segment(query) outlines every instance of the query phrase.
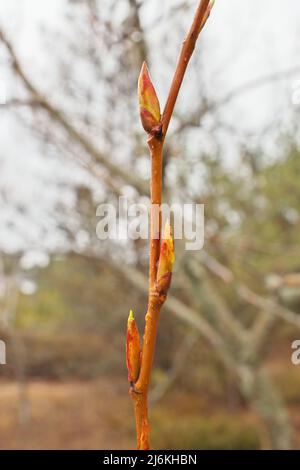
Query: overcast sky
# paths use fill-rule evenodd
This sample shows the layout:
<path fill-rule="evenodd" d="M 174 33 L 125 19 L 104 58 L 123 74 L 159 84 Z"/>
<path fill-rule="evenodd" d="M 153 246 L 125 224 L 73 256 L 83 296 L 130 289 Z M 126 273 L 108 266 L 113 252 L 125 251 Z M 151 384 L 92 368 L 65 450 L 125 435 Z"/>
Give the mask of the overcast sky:
<path fill-rule="evenodd" d="M 203 48 L 203 58 L 205 78 L 213 94 L 220 97 L 233 88 L 254 78 L 300 65 L 300 0 L 216 0 L 212 18 L 208 24 L 199 47 L 205 43 L 209 43 L 209 48 Z M 6 187 L 12 189 L 11 195 L 17 202 L 26 204 L 31 201 L 33 219 L 39 220 L 43 217 L 46 225 L 50 223 L 47 214 L 58 197 L 63 197 L 55 193 L 54 183 L 57 173 L 56 161 L 41 161 L 38 148 L 29 133 L 7 115 L 3 109 L 0 112 L 0 137 L 1 141 L 0 164 L 0 189 Z M 41 54 L 40 38 L 42 25 L 54 29 L 61 29 L 64 25 L 64 15 L 66 0 L 0 0 L 0 22 L 12 39 L 24 63 L 32 63 L 32 72 L 37 66 L 37 75 L 43 65 L 41 60 L 47 60 L 47 56 Z M 250 93 L 235 101 L 224 114 L 224 120 L 228 123 L 256 133 L 275 116 L 288 116 L 292 105 L 291 101 L 293 86 L 300 76 L 300 75 Z M 143 10 L 143 23 L 146 25 L 154 19 L 157 11 L 164 13 L 164 20 L 168 21 L 167 13 L 170 5 L 174 5 L 178 0 L 150 0 Z M 0 232 L 0 247 L 12 251 L 23 243 L 16 233 L 8 229 L 4 230 L 2 225 Z M 38 245 L 41 234 L 36 231 L 35 225 L 19 219 L 19 224 L 26 227 L 28 237 L 32 246 Z M 5 83 L 5 72 L 2 55 L 0 51 L 0 82 L 6 86 L 8 95 L 15 92 L 11 83 Z M 12 217 L 7 203 L 2 202 L 0 193 L 0 207 L 2 220 Z M 159 94 L 163 97 L 166 90 L 155 69 L 152 74 L 158 81 L 157 86 Z M 47 241 L 48 246 L 54 246 L 58 241 L 57 235 Z M 47 191 L 42 191 L 37 181 L 47 181 Z M 66 191 L 63 196 L 72 206 L 72 195 Z M 186 87 L 182 93 L 181 100 L 188 96 L 189 91 Z M 60 167 L 61 178 L 68 178 L 68 168 L 65 175 Z M 197 2 L 191 0 L 191 14 Z M 191 19 L 188 15 L 184 20 L 187 26 Z M 53 174 L 53 189 L 50 179 Z M 156 41 L 160 39 L 158 31 Z M 178 37 L 178 46 L 182 39 Z"/>

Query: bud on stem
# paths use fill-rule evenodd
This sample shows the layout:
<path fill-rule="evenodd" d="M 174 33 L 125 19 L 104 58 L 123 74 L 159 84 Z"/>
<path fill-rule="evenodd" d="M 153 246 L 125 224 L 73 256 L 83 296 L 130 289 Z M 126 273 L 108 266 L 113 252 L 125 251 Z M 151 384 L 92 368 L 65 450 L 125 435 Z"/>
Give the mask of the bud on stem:
<path fill-rule="evenodd" d="M 157 276 L 157 288 L 160 293 L 166 294 L 170 286 L 172 274 L 173 265 L 175 260 L 174 249 L 174 244 L 172 234 L 172 230 L 168 219 L 165 224 L 164 233 L 163 238 L 161 243 L 160 254 L 158 265 Z"/>
<path fill-rule="evenodd" d="M 139 333 L 137 325 L 134 319 L 132 310 L 130 310 L 127 326 L 126 352 L 126 360 L 128 372 L 128 378 L 129 382 L 134 383 L 137 381 L 139 375 L 141 358 L 141 345 Z"/>
<path fill-rule="evenodd" d="M 160 112 L 160 106 L 155 89 L 152 83 L 146 63 L 144 62 L 141 69 L 140 75 L 138 81 L 138 93 L 140 112 L 141 121 L 144 128 L 146 132 L 150 133 L 156 129 L 159 126 L 161 117 Z"/>

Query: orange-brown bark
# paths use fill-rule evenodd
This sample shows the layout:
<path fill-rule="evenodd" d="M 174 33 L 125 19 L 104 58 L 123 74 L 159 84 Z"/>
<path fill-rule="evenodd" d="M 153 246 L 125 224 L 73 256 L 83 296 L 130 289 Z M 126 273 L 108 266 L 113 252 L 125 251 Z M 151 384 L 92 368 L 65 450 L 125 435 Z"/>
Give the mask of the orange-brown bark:
<path fill-rule="evenodd" d="M 200 0 L 192 25 L 183 43 L 181 51 L 178 60 L 175 72 L 162 117 L 162 129 L 163 137 L 165 137 L 178 95 L 186 70 L 190 59 L 194 50 L 197 39 L 208 17 L 207 12 L 211 0 Z"/>
<path fill-rule="evenodd" d="M 212 4 L 209 0 L 200 0 L 192 26 L 183 44 L 163 114 L 160 122 L 152 128 L 149 134 L 148 143 L 151 159 L 151 178 L 150 183 L 151 201 L 150 224 L 150 249 L 148 310 L 146 314 L 140 373 L 137 381 L 132 385 L 130 392 L 134 405 L 137 436 L 137 449 L 142 450 L 150 449 L 150 428 L 148 416 L 148 394 L 155 348 L 158 324 L 161 308 L 165 300 L 170 282 L 172 273 L 165 273 L 169 278 L 168 282 L 164 284 L 166 289 L 162 288 L 157 281 L 157 272 L 161 246 L 161 218 L 160 209 L 162 197 L 162 165 L 163 145 L 173 111 L 189 60 L 192 54 L 198 37 L 209 15 Z M 149 80 L 148 71 L 143 64 L 142 73 L 146 71 L 146 81 L 141 82 L 143 87 L 148 86 L 151 99 L 145 102 L 154 116 L 153 110 L 157 108 L 155 91 Z M 144 127 L 148 130 L 149 121 L 148 115 L 141 114 Z"/>
<path fill-rule="evenodd" d="M 165 296 L 160 296 L 156 289 L 156 284 L 157 268 L 160 252 L 160 242 L 161 222 L 160 209 L 162 193 L 162 143 L 160 139 L 152 135 L 148 139 L 151 158 L 151 201 L 150 224 L 150 248 L 149 279 L 149 291 L 148 308 L 145 320 L 146 321 L 144 334 L 143 347 L 141 366 L 139 377 L 131 393 L 134 403 L 136 420 L 137 436 L 137 447 L 141 450 L 147 450 L 150 446 L 150 427 L 148 417 L 148 392 L 154 355 L 158 324 L 161 307 L 165 299 Z"/>

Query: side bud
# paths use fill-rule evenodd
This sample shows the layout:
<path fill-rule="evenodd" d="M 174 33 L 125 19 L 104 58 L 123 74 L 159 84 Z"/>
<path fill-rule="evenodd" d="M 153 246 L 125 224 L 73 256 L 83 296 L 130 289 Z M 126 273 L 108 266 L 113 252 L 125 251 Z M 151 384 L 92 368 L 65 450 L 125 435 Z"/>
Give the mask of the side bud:
<path fill-rule="evenodd" d="M 161 116 L 160 111 L 160 106 L 155 89 L 152 83 L 146 63 L 144 62 L 142 66 L 138 81 L 138 93 L 140 113 L 141 120 L 144 130 L 149 133 L 155 129 L 160 123 Z"/>
<path fill-rule="evenodd" d="M 172 275 L 173 265 L 175 260 L 174 249 L 174 244 L 171 227 L 169 221 L 166 221 L 165 225 L 163 238 L 161 243 L 160 254 L 158 265 L 157 276 L 157 288 L 159 293 L 166 294 L 170 286 Z"/>
<path fill-rule="evenodd" d="M 126 361 L 128 372 L 128 378 L 129 382 L 134 383 L 137 381 L 139 375 L 141 358 L 141 345 L 139 333 L 137 325 L 134 319 L 132 310 L 130 310 L 127 325 L 126 351 Z"/>

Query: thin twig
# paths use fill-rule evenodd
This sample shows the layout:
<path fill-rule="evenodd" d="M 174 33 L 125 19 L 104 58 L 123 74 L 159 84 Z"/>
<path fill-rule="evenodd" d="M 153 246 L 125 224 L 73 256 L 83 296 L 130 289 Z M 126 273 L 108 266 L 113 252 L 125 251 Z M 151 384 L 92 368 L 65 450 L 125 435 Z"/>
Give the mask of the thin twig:
<path fill-rule="evenodd" d="M 86 136 L 73 125 L 65 114 L 39 91 L 25 72 L 10 41 L 9 41 L 0 27 L 0 40 L 6 47 L 11 59 L 11 65 L 16 74 L 21 80 L 23 84 L 31 96 L 30 100 L 25 102 L 32 107 L 36 108 L 38 107 L 45 111 L 51 119 L 62 127 L 69 137 L 79 144 L 88 154 L 92 156 L 94 160 L 104 166 L 111 174 L 120 178 L 137 189 L 142 194 L 148 195 L 149 191 L 144 182 L 140 178 L 136 177 L 133 173 L 125 171 L 120 165 L 116 165 L 97 149 L 90 139 Z M 15 106 L 24 105 L 23 101 L 15 100 Z M 7 105 L 12 105 L 14 102 L 10 101 Z"/>
<path fill-rule="evenodd" d="M 192 26 L 183 44 L 179 57 L 176 69 L 165 106 L 162 118 L 162 132 L 164 137 L 165 137 L 175 105 L 182 82 L 190 59 L 194 50 L 196 42 L 203 26 L 203 21 L 210 2 L 207 0 L 201 0 L 196 12 Z"/>
<path fill-rule="evenodd" d="M 300 318 L 298 314 L 279 304 L 273 300 L 257 294 L 250 289 L 245 285 L 236 281 L 234 275 L 230 269 L 222 264 L 212 256 L 206 252 L 202 252 L 201 258 L 204 265 L 224 282 L 233 286 L 238 296 L 247 303 L 270 314 L 278 317 L 287 322 L 292 324 L 298 328 L 300 328 Z"/>
<path fill-rule="evenodd" d="M 150 449 L 150 429 L 148 417 L 148 393 L 153 362 L 159 317 L 162 306 L 166 299 L 166 292 L 161 292 L 157 285 L 157 276 L 161 245 L 161 217 L 160 210 L 162 195 L 162 165 L 163 145 L 179 91 L 190 59 L 198 37 L 209 15 L 212 4 L 210 0 L 201 0 L 196 11 L 193 23 L 182 47 L 175 72 L 161 120 L 157 122 L 156 118 L 159 113 L 159 104 L 145 64 L 143 65 L 141 74 L 140 104 L 142 121 L 144 128 L 149 134 L 148 143 L 151 159 L 151 171 L 150 190 L 151 196 L 150 229 L 150 251 L 148 308 L 146 316 L 146 320 L 140 370 L 138 379 L 131 388 L 131 394 L 134 404 L 136 423 L 138 449 L 143 450 Z M 149 106 L 148 98 L 150 97 L 150 108 L 145 110 L 144 106 Z M 153 119 L 156 125 L 152 124 Z"/>

